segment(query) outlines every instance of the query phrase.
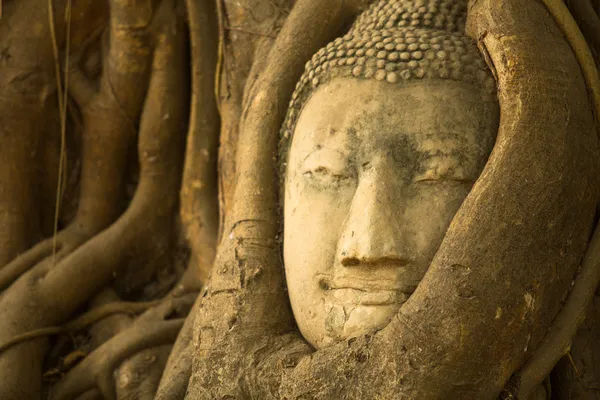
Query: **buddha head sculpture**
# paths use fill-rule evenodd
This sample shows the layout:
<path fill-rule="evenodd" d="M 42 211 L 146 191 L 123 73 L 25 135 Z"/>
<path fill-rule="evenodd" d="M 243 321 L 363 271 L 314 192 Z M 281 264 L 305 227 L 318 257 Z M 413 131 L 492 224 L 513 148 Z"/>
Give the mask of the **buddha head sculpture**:
<path fill-rule="evenodd" d="M 281 150 L 284 208 L 284 259 L 289 296 L 296 321 L 303 336 L 317 349 L 386 326 L 410 296 L 425 274 L 455 214 L 480 174 L 495 142 L 499 114 L 494 80 L 475 44 L 464 33 L 467 0 L 385 0 L 374 4 L 358 18 L 347 34 L 331 43 L 314 55 L 294 92 L 282 132 Z"/>

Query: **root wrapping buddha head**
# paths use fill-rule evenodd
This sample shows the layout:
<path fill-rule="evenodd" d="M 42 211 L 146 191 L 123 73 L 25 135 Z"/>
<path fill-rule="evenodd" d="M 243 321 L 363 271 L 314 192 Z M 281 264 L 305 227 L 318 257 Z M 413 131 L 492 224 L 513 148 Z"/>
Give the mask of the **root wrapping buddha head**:
<path fill-rule="evenodd" d="M 329 44 L 313 56 L 295 90 L 282 131 L 280 156 L 284 181 L 284 260 L 291 305 L 301 333 L 314 346 L 318 348 L 386 326 L 408 299 L 426 272 L 452 219 L 483 169 L 495 140 L 498 124 L 498 106 L 495 94 L 495 81 L 473 41 L 464 34 L 467 0 L 388 0 L 375 3 L 359 17 L 346 35 Z"/>

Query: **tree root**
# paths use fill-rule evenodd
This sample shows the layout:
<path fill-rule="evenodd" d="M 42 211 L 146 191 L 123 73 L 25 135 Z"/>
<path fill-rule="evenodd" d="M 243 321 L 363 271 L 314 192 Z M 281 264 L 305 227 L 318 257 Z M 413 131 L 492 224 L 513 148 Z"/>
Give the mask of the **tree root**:
<path fill-rule="evenodd" d="M 591 240 L 580 271 L 570 292 L 566 302 L 559 314 L 548 330 L 546 337 L 535 352 L 516 375 L 520 378 L 519 398 L 526 398 L 534 387 L 543 381 L 549 374 L 562 356 L 568 353 L 571 342 L 581 324 L 585 318 L 588 307 L 600 282 L 600 224 L 599 222 Z"/>
<path fill-rule="evenodd" d="M 185 232 L 192 251 L 192 267 L 187 270 L 198 291 L 201 283 L 207 280 L 215 256 L 219 221 L 217 170 L 217 160 L 219 139 L 219 117 L 213 90 L 215 79 L 216 40 L 213 1 L 198 2 L 194 1 L 186 1 L 188 15 L 191 56 L 191 106 L 181 193 L 180 213 Z"/>
<path fill-rule="evenodd" d="M 4 4 L 2 20 L 0 27 L 0 47 L 3 53 L 11 56 L 2 58 L 2 73 L 0 78 L 0 157 L 3 163 L 0 174 L 0 268 L 40 239 L 41 210 L 37 201 L 40 197 L 40 167 L 39 156 L 41 152 L 44 135 L 53 136 L 52 130 L 57 128 L 57 110 L 52 101 L 56 88 L 54 73 L 54 61 L 48 26 L 47 8 L 42 6 L 39 0 L 26 0 L 22 2 Z M 64 10 L 64 0 L 56 3 L 56 10 Z M 64 33 L 57 38 L 61 44 L 64 40 Z M 39 27 L 34 33 L 30 28 L 33 24 Z"/>
<path fill-rule="evenodd" d="M 12 261 L 1 269 L 0 270 L 0 292 L 12 284 L 15 280 L 34 266 L 52 254 L 54 248 L 52 239 L 46 239 L 28 251 L 18 256 Z M 56 250 L 60 251 L 61 245 L 57 243 Z"/>
<path fill-rule="evenodd" d="M 21 107 L 7 104 L 7 99 L 11 97 L 9 93 L 0 93 L 0 136 L 2 140 L 0 147 L 0 158 L 4 161 L 0 173 L 0 269 L 15 256 L 26 249 L 38 240 L 41 234 L 40 223 L 40 210 L 35 201 L 39 195 L 37 188 L 39 184 L 38 175 L 39 162 L 35 159 L 35 155 L 40 151 L 41 133 L 36 127 L 44 119 L 44 109 L 36 110 L 35 102 L 30 108 L 25 104 Z M 24 115 L 27 121 L 20 121 Z"/>
<path fill-rule="evenodd" d="M 192 369 L 192 363 L 194 354 L 193 337 L 193 330 L 195 318 L 202 300 L 202 296 L 198 296 L 194 305 L 187 317 L 174 345 L 163 373 L 155 398 L 157 400 L 183 400 L 186 393 L 187 388 Z"/>
<path fill-rule="evenodd" d="M 81 229 L 79 224 L 76 222 L 60 232 L 53 238 L 48 238 L 37 244 L 29 250 L 19 255 L 4 267 L 0 271 L 0 291 L 7 288 L 26 272 L 35 267 L 43 263 L 48 264 L 55 264 L 74 251 L 82 244 L 86 242 L 92 235 L 93 230 Z"/>
<path fill-rule="evenodd" d="M 149 310 L 137 319 L 132 326 L 109 340 L 94 351 L 66 375 L 64 379 L 54 386 L 52 398 L 56 400 L 69 399 L 94 387 L 98 388 L 106 399 L 115 399 L 115 385 L 113 373 L 120 363 L 142 350 L 174 342 L 184 322 L 184 318 L 168 319 L 175 312 L 179 314 L 185 314 L 194 301 L 195 293 L 178 298 L 169 298 L 156 307 Z"/>
<path fill-rule="evenodd" d="M 118 400 L 154 400 L 163 372 L 173 346 L 170 342 L 170 344 L 149 348 L 134 355 L 123 362 L 116 373 L 116 396 Z"/>
<path fill-rule="evenodd" d="M 99 391 L 99 390 L 95 388 L 90 390 L 73 399 L 75 400 L 105 400 L 105 399 Z"/>
<path fill-rule="evenodd" d="M 157 301 L 151 301 L 149 302 L 120 302 L 110 303 L 93 309 L 73 320 L 61 326 L 43 328 L 24 333 L 13 338 L 7 342 L 0 345 L 0 354 L 9 348 L 17 344 L 27 341 L 42 337 L 61 334 L 78 332 L 108 316 L 121 313 L 130 314 L 136 314 L 144 311 L 160 303 Z"/>
<path fill-rule="evenodd" d="M 81 184 L 78 210 L 76 216 L 69 226 L 55 237 L 44 241 L 18 257 L 0 270 L 0 290 L 6 288 L 24 273 L 42 261 L 42 256 L 48 255 L 48 248 L 55 241 L 63 250 L 47 262 L 55 263 L 115 221 L 123 209 L 124 182 L 129 150 L 135 139 L 136 130 L 133 122 L 138 118 L 146 91 L 151 55 L 149 39 L 150 32 L 134 37 L 128 37 L 118 34 L 123 25 L 123 21 L 115 21 L 115 14 L 111 18 L 111 45 L 107 55 L 109 67 L 100 82 L 99 91 L 92 88 L 94 83 L 81 79 L 73 79 L 71 92 L 75 97 L 84 117 L 85 130 L 83 137 Z M 129 63 L 136 66 L 133 73 L 123 69 L 120 63 Z M 121 99 L 111 90 L 114 84 L 119 85 Z M 79 76 L 76 65 L 70 65 L 70 71 L 74 77 Z M 9 193 L 0 199 L 12 199 L 16 198 L 14 193 Z M 77 95 L 83 92 L 82 87 L 90 88 L 86 92 L 87 98 Z M 115 9 L 117 1 L 113 0 L 111 7 Z M 134 12 L 138 11 L 134 5 L 130 11 Z M 0 257 L 0 266 L 6 264 Z M 21 175 L 13 174 L 20 179 Z"/>
<path fill-rule="evenodd" d="M 590 44 L 595 45 L 600 39 L 596 38 L 596 42 L 587 42 L 575 20 L 564 2 L 560 0 L 542 0 L 542 1 L 564 34 L 568 42 L 580 65 L 590 95 L 592 106 L 598 121 L 600 121 L 600 79 L 598 69 L 590 49 Z M 591 19 L 595 24 L 595 29 L 600 30 L 600 24 L 596 15 L 595 19 Z M 600 126 L 597 126 L 598 132 L 600 138 Z M 581 1 L 575 1 L 578 5 Z M 594 11 L 588 9 L 587 11 Z"/>
<path fill-rule="evenodd" d="M 98 164 L 85 161 L 82 173 L 80 202 L 75 222 L 88 233 L 110 226 L 55 264 L 42 262 L 23 275 L 6 290 L 0 299 L 0 313 L 11 322 L 0 329 L 0 340 L 5 341 L 22 333 L 62 323 L 100 288 L 108 283 L 125 260 L 154 256 L 157 245 L 171 230 L 179 188 L 184 129 L 181 122 L 186 114 L 186 93 L 185 52 L 180 19 L 173 11 L 173 2 L 164 0 L 155 19 L 136 8 L 150 5 L 150 1 L 132 3 L 113 0 L 111 4 L 111 43 L 104 73 L 100 93 L 109 93 L 112 98 L 99 96 L 97 101 L 83 108 L 86 123 L 96 119 L 89 127 L 83 153 Z M 0 355 L 0 370 L 4 375 L 0 383 L 0 394 L 5 399 L 33 399 L 38 396 L 44 341 L 38 339 L 13 346 Z M 138 147 L 140 166 L 140 181 L 130 207 L 113 225 L 109 224 L 119 215 L 123 189 L 123 172 L 127 158 L 129 138 L 134 137 L 137 107 L 141 107 L 146 92 L 138 77 L 151 70 L 143 63 L 133 63 L 127 54 L 147 60 L 151 59 L 151 52 L 142 39 L 151 35 L 144 29 L 149 19 L 159 31 L 155 36 L 156 43 L 149 91 L 142 114 Z M 123 156 L 123 160 L 105 159 L 106 154 Z M 116 119 L 120 122 L 116 127 L 109 123 Z M 115 102 L 119 113 L 115 118 Z"/>
<path fill-rule="evenodd" d="M 52 397 L 58 400 L 63 399 L 67 400 L 94 386 L 98 387 L 105 399 L 116 399 L 115 393 L 116 389 L 113 374 L 115 369 L 123 361 L 142 350 L 153 347 L 174 342 L 184 322 L 183 318 L 178 319 L 143 325 L 136 325 L 137 329 L 126 330 L 102 346 L 79 364 L 60 382 L 56 386 L 56 394 Z"/>
<path fill-rule="evenodd" d="M 597 225 L 590 242 L 579 273 L 564 305 L 539 347 L 517 374 L 521 383 L 519 391 L 519 398 L 527 398 L 532 389 L 548 376 L 561 357 L 568 353 L 571 342 L 578 328 L 584 320 L 589 305 L 600 282 L 600 224 Z M 595 111 L 596 120 L 600 123 L 600 78 L 592 55 L 589 46 L 597 52 L 600 51 L 600 21 L 588 0 L 572 0 L 568 2 L 574 15 L 572 17 L 564 3 L 551 0 L 543 0 L 544 3 L 565 35 L 582 69 Z M 581 28 L 587 39 L 587 43 L 579 28 Z M 578 20 L 579 26 L 573 18 Z"/>
<path fill-rule="evenodd" d="M 114 314 L 103 319 L 92 325 L 88 330 L 90 337 L 90 349 L 88 353 L 94 350 L 117 334 L 130 327 L 134 320 L 133 315 L 121 314 Z M 108 304 L 121 302 L 121 299 L 113 287 L 109 286 L 93 297 L 90 303 L 90 308 L 95 308 L 104 306 Z"/>
<path fill-rule="evenodd" d="M 596 13 L 590 0 L 568 0 L 567 4 L 590 46 L 594 50 L 597 57 L 600 56 L 600 19 Z"/>
<path fill-rule="evenodd" d="M 224 368 L 218 375 L 226 378 L 217 384 L 217 368 L 213 369 L 209 360 L 203 358 L 213 347 L 218 347 L 231 335 L 261 335 L 263 331 L 282 332 L 292 329 L 293 321 L 284 289 L 281 261 L 276 238 L 279 232 L 278 214 L 277 167 L 276 157 L 280 130 L 291 94 L 307 60 L 322 46 L 337 36 L 354 15 L 350 6 L 344 1 L 324 1 L 298 0 L 277 39 L 270 50 L 263 70 L 251 87 L 247 87 L 244 97 L 247 101 L 243 108 L 236 166 L 238 173 L 231 215 L 226 216 L 223 238 L 219 248 L 215 268 L 209 284 L 209 297 L 205 298 L 196 318 L 196 327 L 203 345 L 196 352 L 187 395 L 192 398 L 224 397 L 228 395 L 244 397 L 237 385 L 240 381 L 235 374 L 242 370 L 243 349 L 236 354 L 227 354 L 227 364 L 219 364 Z M 229 321 L 250 321 L 253 326 L 230 329 Z M 327 15 L 327 23 L 316 25 L 306 30 L 306 24 Z M 232 304 L 245 305 L 233 310 Z M 281 59 L 281 54 L 290 55 Z M 247 344 L 253 340 L 247 337 Z M 241 271 L 246 268 L 253 271 Z"/>

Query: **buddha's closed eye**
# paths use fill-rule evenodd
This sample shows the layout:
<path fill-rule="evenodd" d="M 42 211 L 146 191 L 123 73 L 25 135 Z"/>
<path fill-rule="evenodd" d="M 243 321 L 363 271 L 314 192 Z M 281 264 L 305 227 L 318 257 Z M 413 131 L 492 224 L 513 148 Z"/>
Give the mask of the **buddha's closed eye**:
<path fill-rule="evenodd" d="M 427 161 L 420 172 L 417 173 L 413 178 L 413 182 L 416 183 L 430 184 L 447 182 L 450 183 L 474 184 L 476 178 L 467 172 L 457 159 L 453 157 L 446 156 L 444 157 L 435 157 Z"/>
<path fill-rule="evenodd" d="M 430 184 L 447 182 L 450 183 L 457 183 L 472 184 L 475 182 L 475 178 L 466 173 L 464 168 L 459 166 L 448 168 L 447 165 L 432 165 L 425 170 L 416 174 L 413 179 L 414 183 Z"/>
<path fill-rule="evenodd" d="M 353 170 L 350 166 L 346 156 L 337 150 L 327 148 L 323 148 L 313 152 L 307 156 L 302 164 L 301 171 L 304 177 L 310 180 L 311 182 L 320 186 L 336 186 L 351 181 L 354 176 Z"/>

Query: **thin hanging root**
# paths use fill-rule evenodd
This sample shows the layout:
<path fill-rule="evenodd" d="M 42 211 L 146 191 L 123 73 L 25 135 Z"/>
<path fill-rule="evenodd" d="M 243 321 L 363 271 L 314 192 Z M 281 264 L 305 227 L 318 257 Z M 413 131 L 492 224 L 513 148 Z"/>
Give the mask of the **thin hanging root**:
<path fill-rule="evenodd" d="M 117 313 L 136 314 L 144 311 L 153 306 L 159 304 L 159 301 L 151 301 L 149 302 L 120 302 L 110 303 L 93 309 L 66 324 L 62 326 L 42 328 L 25 333 L 17 336 L 5 343 L 0 345 L 0 354 L 9 348 L 19 343 L 47 336 L 68 333 L 72 333 L 80 331 L 102 319 Z"/>
<path fill-rule="evenodd" d="M 225 36 L 224 21 L 223 0 L 216 0 L 216 8 L 218 27 L 218 43 L 216 63 L 216 69 L 214 85 L 214 93 L 219 113 L 221 115 L 220 104 L 220 91 L 221 73 L 224 62 L 224 50 Z M 188 1 L 188 6 L 191 11 L 195 10 L 195 6 Z M 195 21 L 190 17 L 190 24 Z"/>
<path fill-rule="evenodd" d="M 106 399 L 115 399 L 115 394 L 113 373 L 119 364 L 131 356 L 142 350 L 174 342 L 184 322 L 184 317 L 171 320 L 167 319 L 174 312 L 180 315 L 188 312 L 196 296 L 195 294 L 189 294 L 178 298 L 169 298 L 140 316 L 131 327 L 118 334 L 99 347 L 68 373 L 53 389 L 52 400 L 70 399 L 94 387 L 98 388 Z"/>

